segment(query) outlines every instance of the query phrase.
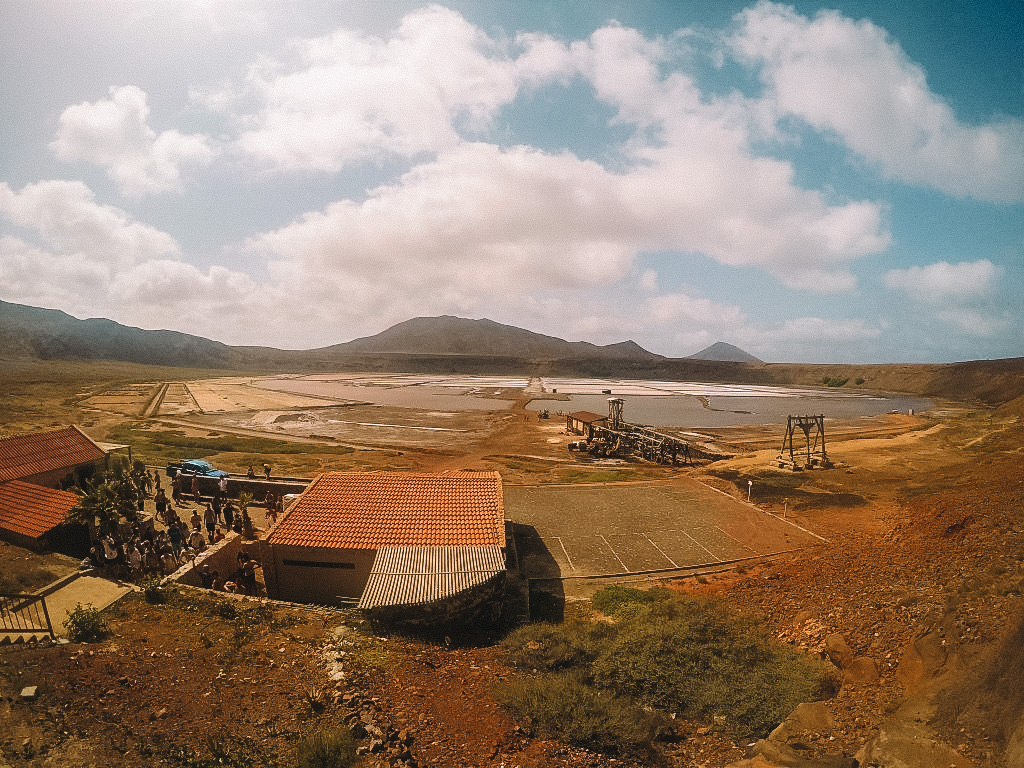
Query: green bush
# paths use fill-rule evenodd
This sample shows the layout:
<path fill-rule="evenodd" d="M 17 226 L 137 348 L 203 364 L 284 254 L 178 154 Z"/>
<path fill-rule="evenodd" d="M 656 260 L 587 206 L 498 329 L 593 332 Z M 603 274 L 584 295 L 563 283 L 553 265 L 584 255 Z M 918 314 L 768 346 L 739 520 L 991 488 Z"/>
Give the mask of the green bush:
<path fill-rule="evenodd" d="M 105 621 L 102 616 L 100 610 L 90 605 L 84 606 L 80 602 L 68 615 L 63 624 L 69 639 L 74 642 L 96 642 L 105 638 L 109 631 Z"/>
<path fill-rule="evenodd" d="M 613 585 L 603 588 L 593 595 L 591 601 L 595 608 L 607 615 L 615 615 L 625 608 L 635 606 L 640 606 L 667 599 L 670 595 L 669 590 L 662 588 L 657 588 L 646 590 Z"/>
<path fill-rule="evenodd" d="M 825 376 L 822 381 L 825 386 L 835 388 L 843 387 L 849 380 L 849 377 L 831 377 Z"/>
<path fill-rule="evenodd" d="M 585 617 L 571 616 L 561 625 L 542 623 L 526 625 L 510 633 L 503 642 L 509 662 L 523 670 L 553 671 L 589 665 L 594 661 L 600 648 L 616 630 L 605 622 L 594 622 Z"/>
<path fill-rule="evenodd" d="M 499 689 L 499 699 L 522 723 L 545 735 L 598 748 L 635 749 L 601 735 L 620 711 L 676 713 L 688 719 L 708 722 L 724 717 L 727 729 L 738 737 L 764 737 L 800 702 L 818 700 L 835 692 L 825 664 L 773 643 L 755 621 L 731 615 L 723 601 L 674 595 L 663 588 L 646 592 L 617 586 L 600 591 L 594 600 L 611 621 L 577 612 L 561 625 L 543 624 L 524 626 L 506 637 L 507 660 L 522 669 L 541 673 L 527 681 L 521 680 Z M 618 702 L 610 711 L 608 701 Z"/>
<path fill-rule="evenodd" d="M 651 743 L 663 718 L 658 715 L 644 711 L 627 700 L 591 686 L 578 671 L 546 674 L 499 683 L 495 689 L 496 699 L 533 735 L 558 739 L 570 745 L 623 754 L 636 754 Z"/>
<path fill-rule="evenodd" d="M 627 695 L 644 705 L 696 719 L 710 720 L 715 716 L 725 716 L 729 730 L 741 737 L 764 736 L 800 702 L 814 699 L 821 688 L 824 667 L 784 647 L 774 645 L 753 621 L 730 616 L 723 602 L 683 597 L 656 603 L 630 617 L 592 665 L 595 685 Z"/>
<path fill-rule="evenodd" d="M 296 746 L 296 768 L 349 768 L 356 760 L 355 741 L 350 731 L 342 729 L 318 731 L 302 738 Z"/>

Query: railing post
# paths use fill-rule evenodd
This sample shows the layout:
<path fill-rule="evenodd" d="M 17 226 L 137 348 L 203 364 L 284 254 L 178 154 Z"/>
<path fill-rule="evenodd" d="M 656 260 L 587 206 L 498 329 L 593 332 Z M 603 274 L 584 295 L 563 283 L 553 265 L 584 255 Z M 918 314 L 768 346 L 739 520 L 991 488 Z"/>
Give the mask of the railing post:
<path fill-rule="evenodd" d="M 40 601 L 45 619 L 46 628 L 52 640 L 53 639 L 57 639 L 53 628 L 44 597 L 40 597 Z"/>

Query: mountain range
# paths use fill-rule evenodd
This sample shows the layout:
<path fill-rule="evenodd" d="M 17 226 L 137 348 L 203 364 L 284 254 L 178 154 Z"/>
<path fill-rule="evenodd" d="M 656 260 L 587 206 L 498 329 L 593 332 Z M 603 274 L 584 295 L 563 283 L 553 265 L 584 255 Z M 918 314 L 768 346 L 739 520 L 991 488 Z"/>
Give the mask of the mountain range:
<path fill-rule="evenodd" d="M 198 336 L 167 330 L 143 330 L 100 318 L 81 320 L 58 310 L 44 309 L 0 301 L 0 377 L 16 360 L 20 367 L 33 361 L 107 361 L 184 368 L 253 373 L 334 371 L 406 372 L 428 374 L 476 374 L 616 378 L 716 382 L 778 386 L 845 387 L 849 390 L 904 393 L 997 405 L 1019 398 L 1024 416 L 1024 358 L 937 364 L 827 364 L 765 363 L 734 346 L 720 341 L 686 358 L 667 358 L 644 349 L 631 340 L 607 345 L 568 341 L 483 319 L 475 320 L 446 316 L 409 319 L 375 335 L 317 349 L 294 351 L 254 346 L 232 346 Z"/>
<path fill-rule="evenodd" d="M 656 361 L 665 359 L 630 340 L 602 346 L 583 341 L 573 342 L 484 319 L 468 319 L 449 316 L 414 318 L 397 324 L 377 334 L 326 347 L 302 351 L 289 351 L 263 347 L 232 346 L 201 337 L 169 330 L 143 330 L 100 318 L 81 320 L 61 311 L 0 302 L 0 358 L 25 358 L 75 360 L 112 360 L 135 363 L 200 368 L 237 368 L 246 369 L 308 363 L 365 355 L 411 355 L 493 357 L 535 360 L 591 360 Z M 694 355 L 694 359 L 739 362 L 760 362 L 736 347 L 720 342 Z"/>

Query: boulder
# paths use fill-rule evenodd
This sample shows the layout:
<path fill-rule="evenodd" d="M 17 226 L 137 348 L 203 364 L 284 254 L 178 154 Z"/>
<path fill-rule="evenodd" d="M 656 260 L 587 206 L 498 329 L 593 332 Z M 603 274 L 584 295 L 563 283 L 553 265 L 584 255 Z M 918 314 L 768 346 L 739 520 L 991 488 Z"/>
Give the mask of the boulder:
<path fill-rule="evenodd" d="M 860 764 L 888 768 L 951 768 L 975 768 L 974 763 L 950 747 L 936 740 L 933 733 L 919 723 L 902 719 L 894 719 L 884 724 L 875 737 L 866 743 L 857 756 Z"/>
<path fill-rule="evenodd" d="M 847 666 L 843 668 L 843 676 L 844 684 L 870 684 L 876 682 L 879 678 L 879 673 L 877 665 L 875 661 L 869 657 L 865 656 L 858 656 L 853 658 Z"/>
<path fill-rule="evenodd" d="M 828 734 L 834 729 L 834 722 L 830 712 L 824 702 L 800 703 L 787 718 L 768 735 L 768 740 L 780 744 L 785 744 L 793 739 L 801 738 L 806 733 Z"/>
<path fill-rule="evenodd" d="M 820 758 L 805 758 L 789 747 L 766 740 L 759 740 L 753 749 L 754 753 L 753 757 L 730 764 L 727 768 L 856 768 L 856 762 L 853 758 L 842 756 L 828 756 Z"/>
<path fill-rule="evenodd" d="M 849 663 L 853 661 L 855 655 L 843 635 L 836 633 L 828 636 L 825 640 L 825 652 L 830 661 L 841 670 L 847 667 Z"/>
<path fill-rule="evenodd" d="M 941 671 L 947 661 L 947 652 L 939 635 L 933 631 L 919 637 L 906 647 L 898 667 L 896 675 L 897 679 L 908 693 L 913 693 L 922 689 L 928 681 Z"/>

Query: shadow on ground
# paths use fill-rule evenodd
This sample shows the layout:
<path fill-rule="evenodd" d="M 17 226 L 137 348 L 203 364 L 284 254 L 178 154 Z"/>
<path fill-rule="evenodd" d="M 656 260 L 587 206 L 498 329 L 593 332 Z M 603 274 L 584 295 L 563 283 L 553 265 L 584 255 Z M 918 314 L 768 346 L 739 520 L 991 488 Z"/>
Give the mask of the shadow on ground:
<path fill-rule="evenodd" d="M 564 613 L 565 595 L 559 566 L 535 526 L 512 522 L 511 527 L 517 555 L 518 572 L 509 583 L 517 590 L 519 607 L 517 613 L 520 621 L 538 621 L 561 622 Z"/>

